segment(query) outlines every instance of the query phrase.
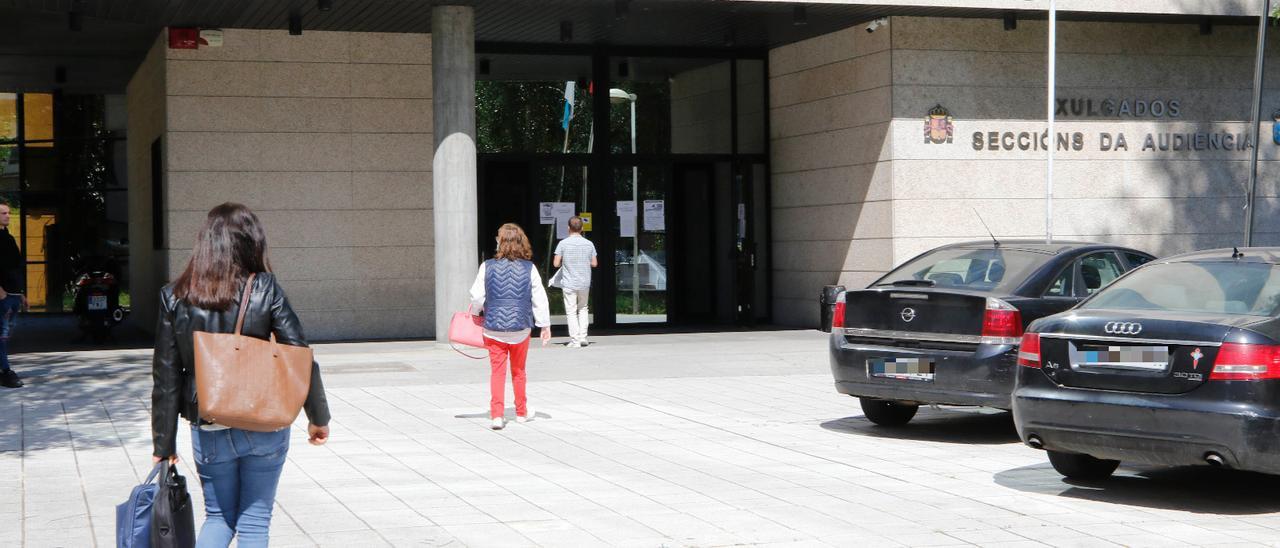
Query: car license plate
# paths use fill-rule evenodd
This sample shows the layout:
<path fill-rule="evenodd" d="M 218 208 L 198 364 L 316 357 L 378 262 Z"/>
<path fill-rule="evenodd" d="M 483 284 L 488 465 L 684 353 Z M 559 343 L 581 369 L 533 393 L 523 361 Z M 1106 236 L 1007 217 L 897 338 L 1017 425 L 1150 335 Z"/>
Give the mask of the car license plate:
<path fill-rule="evenodd" d="M 1079 366 L 1148 371 L 1165 371 L 1170 365 L 1170 352 L 1168 346 L 1115 346 L 1080 344 L 1073 343 L 1071 350 L 1072 364 Z"/>
<path fill-rule="evenodd" d="M 934 380 L 935 364 L 932 359 L 910 358 L 873 358 L 867 360 L 867 366 L 868 376 L 913 381 L 923 381 L 930 382 Z"/>
<path fill-rule="evenodd" d="M 90 295 L 88 302 L 88 309 L 93 311 L 106 310 L 108 306 L 108 300 L 106 295 Z"/>

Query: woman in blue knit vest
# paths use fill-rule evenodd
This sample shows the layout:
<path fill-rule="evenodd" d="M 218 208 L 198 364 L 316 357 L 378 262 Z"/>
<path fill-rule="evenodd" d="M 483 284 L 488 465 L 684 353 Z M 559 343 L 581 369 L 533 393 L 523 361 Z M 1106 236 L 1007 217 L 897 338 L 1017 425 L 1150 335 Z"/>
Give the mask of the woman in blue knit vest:
<path fill-rule="evenodd" d="M 497 235 L 497 251 L 494 257 L 482 264 L 470 292 L 474 309 L 484 310 L 484 336 L 491 363 L 491 395 L 490 412 L 493 429 L 500 430 L 505 426 L 504 411 L 504 398 L 507 362 L 510 361 L 517 420 L 522 423 L 535 417 L 532 408 L 527 405 L 525 368 L 532 327 L 541 328 L 540 337 L 544 346 L 551 340 L 549 305 L 540 275 L 532 262 L 531 244 L 521 227 L 509 222 L 500 228 Z"/>

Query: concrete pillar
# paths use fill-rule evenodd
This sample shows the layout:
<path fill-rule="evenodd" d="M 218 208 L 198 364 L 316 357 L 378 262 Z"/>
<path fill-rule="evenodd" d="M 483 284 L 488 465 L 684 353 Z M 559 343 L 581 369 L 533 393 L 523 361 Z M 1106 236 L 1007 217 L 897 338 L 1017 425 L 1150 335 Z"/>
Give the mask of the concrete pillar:
<path fill-rule="evenodd" d="M 470 6 L 437 6 L 432 9 L 432 40 L 434 136 L 433 182 L 435 243 L 435 332 L 437 341 L 446 341 L 451 317 L 455 311 L 464 310 L 469 298 L 469 290 L 478 266 L 477 159 L 476 155 L 474 13 Z"/>

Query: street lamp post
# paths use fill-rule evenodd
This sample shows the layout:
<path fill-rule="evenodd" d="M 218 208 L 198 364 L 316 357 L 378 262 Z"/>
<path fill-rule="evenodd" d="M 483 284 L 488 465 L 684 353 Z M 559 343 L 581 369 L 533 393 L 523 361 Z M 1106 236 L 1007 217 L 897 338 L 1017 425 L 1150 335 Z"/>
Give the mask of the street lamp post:
<path fill-rule="evenodd" d="M 1056 0 L 1049 0 L 1048 23 L 1048 71 L 1047 102 L 1048 138 L 1046 176 L 1046 197 L 1045 240 L 1047 244 L 1052 243 L 1053 239 L 1053 195 L 1054 173 L 1054 155 L 1057 141 L 1055 125 L 1056 105 L 1056 45 L 1057 23 Z"/>
<path fill-rule="evenodd" d="M 1257 35 L 1257 42 L 1253 93 L 1251 109 L 1251 124 L 1249 129 L 1251 138 L 1250 163 L 1250 170 L 1246 188 L 1245 229 L 1244 246 L 1248 247 L 1252 245 L 1254 211 L 1256 206 L 1256 192 L 1260 135 L 1259 128 L 1262 118 L 1262 97 L 1264 80 L 1265 50 L 1267 30 L 1267 25 L 1270 9 L 1270 0 L 1262 0 Z"/>
<path fill-rule="evenodd" d="M 617 104 L 625 101 L 630 104 L 630 129 L 631 151 L 633 157 L 636 152 L 636 109 L 637 95 L 618 88 L 614 88 L 610 90 L 611 103 Z M 636 231 L 633 237 L 632 272 L 632 315 L 639 315 L 639 285 L 638 281 L 639 253 L 638 247 L 639 219 L 636 219 Z M 632 186 L 632 192 L 633 214 L 640 215 L 640 209 L 638 199 L 638 165 L 633 163 L 632 172 L 633 177 Z"/>

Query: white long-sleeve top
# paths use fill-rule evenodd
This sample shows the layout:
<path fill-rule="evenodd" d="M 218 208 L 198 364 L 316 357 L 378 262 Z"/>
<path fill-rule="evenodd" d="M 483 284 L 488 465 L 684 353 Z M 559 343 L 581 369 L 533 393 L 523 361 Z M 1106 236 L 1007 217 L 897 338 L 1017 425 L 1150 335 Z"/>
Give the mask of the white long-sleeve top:
<path fill-rule="evenodd" d="M 550 326 L 550 316 L 548 299 L 539 273 L 536 267 L 531 270 L 530 281 L 531 285 L 532 303 L 535 325 L 540 328 Z M 473 310 L 483 310 L 486 296 L 485 280 L 486 274 L 486 265 L 481 263 L 477 276 L 470 291 Z M 519 344 L 530 336 L 531 330 L 527 329 L 513 332 L 485 330 L 484 337 L 508 344 Z"/>

